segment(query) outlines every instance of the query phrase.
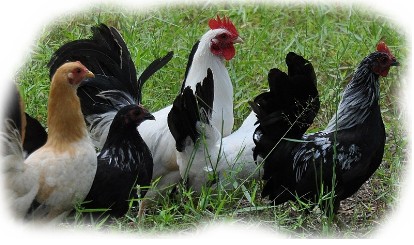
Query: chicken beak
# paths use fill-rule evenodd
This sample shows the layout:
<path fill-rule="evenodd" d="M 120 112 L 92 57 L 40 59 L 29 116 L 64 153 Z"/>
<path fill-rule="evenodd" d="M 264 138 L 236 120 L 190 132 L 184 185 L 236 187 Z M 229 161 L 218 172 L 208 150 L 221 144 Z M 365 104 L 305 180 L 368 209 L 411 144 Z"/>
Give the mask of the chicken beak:
<path fill-rule="evenodd" d="M 244 43 L 244 40 L 240 37 L 239 36 L 232 42 L 235 43 Z"/>
<path fill-rule="evenodd" d="M 93 78 L 96 76 L 90 71 L 88 69 L 85 75 L 85 78 Z"/>
<path fill-rule="evenodd" d="M 392 64 L 391 62 L 390 66 L 398 66 L 401 64 L 395 59 L 393 59 Z"/>
<path fill-rule="evenodd" d="M 149 113 L 145 113 L 144 118 L 146 120 L 155 120 L 155 118 L 152 114 L 148 112 Z"/>

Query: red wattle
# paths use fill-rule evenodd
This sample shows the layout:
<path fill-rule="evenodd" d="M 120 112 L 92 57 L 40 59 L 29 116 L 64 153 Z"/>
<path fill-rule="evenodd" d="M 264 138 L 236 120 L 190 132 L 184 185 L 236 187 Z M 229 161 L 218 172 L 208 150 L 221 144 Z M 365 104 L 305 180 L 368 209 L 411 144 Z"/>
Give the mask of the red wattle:
<path fill-rule="evenodd" d="M 232 59 L 235 55 L 235 49 L 233 45 L 232 45 L 223 49 L 222 53 L 224 58 L 228 61 Z"/>

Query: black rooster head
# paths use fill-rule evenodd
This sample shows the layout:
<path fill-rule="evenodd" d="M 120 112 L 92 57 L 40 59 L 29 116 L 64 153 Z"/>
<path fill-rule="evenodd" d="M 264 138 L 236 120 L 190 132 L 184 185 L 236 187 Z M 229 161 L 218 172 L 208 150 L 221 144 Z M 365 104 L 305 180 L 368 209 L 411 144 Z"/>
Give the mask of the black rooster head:
<path fill-rule="evenodd" d="M 391 66 L 398 66 L 399 64 L 394 56 L 384 42 L 381 41 L 377 46 L 377 51 L 368 56 L 368 62 L 371 69 L 374 73 L 383 77 L 387 77 L 389 70 Z"/>

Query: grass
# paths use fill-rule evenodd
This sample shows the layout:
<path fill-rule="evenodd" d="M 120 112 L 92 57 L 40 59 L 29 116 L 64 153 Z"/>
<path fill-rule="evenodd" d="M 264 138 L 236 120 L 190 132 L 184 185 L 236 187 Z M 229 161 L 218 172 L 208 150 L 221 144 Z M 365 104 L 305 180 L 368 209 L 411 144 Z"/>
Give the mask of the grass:
<path fill-rule="evenodd" d="M 336 220 L 322 214 L 318 208 L 307 211 L 308 203 L 288 203 L 278 206 L 271 206 L 267 200 L 260 198 L 262 182 L 248 182 L 233 192 L 222 190 L 215 191 L 205 188 L 199 197 L 194 196 L 191 190 L 181 185 L 177 187 L 175 195 L 166 195 L 160 202 L 147 212 L 145 219 L 139 222 L 135 217 L 136 210 L 132 209 L 130 214 L 108 225 L 97 223 L 88 227 L 92 229 L 154 235 L 162 233 L 186 234 L 194 232 L 200 225 L 217 221 L 244 224 L 253 224 L 296 238 L 321 237 L 369 237 L 398 205 L 399 192 L 407 162 L 406 154 L 408 141 L 403 121 L 405 114 L 399 107 L 399 91 L 404 88 L 401 79 L 408 67 L 405 62 L 409 52 L 405 34 L 384 16 L 357 5 L 349 6 L 321 4 L 261 5 L 237 4 L 233 3 L 210 6 L 169 6 L 143 12 L 106 5 L 98 5 L 91 10 L 65 16 L 46 27 L 35 42 L 31 57 L 23 64 L 15 79 L 20 84 L 28 112 L 45 124 L 49 86 L 48 70 L 46 65 L 54 51 L 63 44 L 69 41 L 90 36 L 90 27 L 102 22 L 115 27 L 121 32 L 129 48 L 139 73 L 155 58 L 164 55 L 173 49 L 175 55 L 171 62 L 146 83 L 143 93 L 143 104 L 153 112 L 171 103 L 179 90 L 189 52 L 193 44 L 208 28 L 207 21 L 218 14 L 230 16 L 245 42 L 236 46 L 236 57 L 227 64 L 234 88 L 234 99 L 235 129 L 239 126 L 250 110 L 247 102 L 267 88 L 267 73 L 273 66 L 286 70 L 284 59 L 287 52 L 292 51 L 302 55 L 311 61 L 316 71 L 321 98 L 321 109 L 310 131 L 317 131 L 324 127 L 335 112 L 339 101 L 339 95 L 352 75 L 355 68 L 362 58 L 373 51 L 377 42 L 383 38 L 402 65 L 398 69 L 392 68 L 388 77 L 381 80 L 381 106 L 387 133 L 386 147 L 382 165 L 372 178 L 353 196 L 343 202 Z M 87 226 L 78 217 L 82 215 L 79 211 L 73 222 L 61 225 L 65 227 L 83 228 Z"/>

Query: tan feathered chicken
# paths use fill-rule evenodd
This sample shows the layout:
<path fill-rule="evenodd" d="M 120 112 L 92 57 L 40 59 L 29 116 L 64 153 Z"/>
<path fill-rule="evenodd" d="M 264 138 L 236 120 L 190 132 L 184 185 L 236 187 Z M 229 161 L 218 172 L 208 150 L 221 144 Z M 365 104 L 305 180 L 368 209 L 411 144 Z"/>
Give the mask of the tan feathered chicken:
<path fill-rule="evenodd" d="M 6 124 L 6 139 L 3 152 L 3 166 L 7 166 L 4 170 L 5 177 L 12 209 L 16 215 L 30 219 L 50 221 L 57 221 L 66 216 L 76 203 L 84 199 L 90 188 L 96 172 L 97 162 L 96 153 L 88 133 L 80 107 L 80 102 L 76 92 L 78 85 L 86 78 L 95 76 L 80 62 L 69 62 L 61 66 L 56 72 L 52 79 L 48 103 L 48 114 L 47 123 L 49 136 L 45 145 L 34 152 L 24 161 L 20 138 L 18 130 L 14 130 L 9 119 Z"/>

